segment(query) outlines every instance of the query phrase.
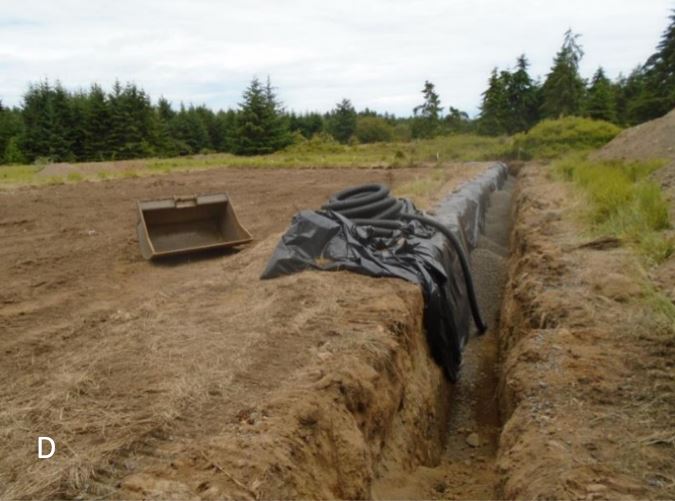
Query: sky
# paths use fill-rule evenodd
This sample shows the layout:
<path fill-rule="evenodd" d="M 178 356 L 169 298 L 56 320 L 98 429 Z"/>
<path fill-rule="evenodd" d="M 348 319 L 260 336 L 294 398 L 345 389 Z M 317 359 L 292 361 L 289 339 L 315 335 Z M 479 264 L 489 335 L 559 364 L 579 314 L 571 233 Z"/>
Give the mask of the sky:
<path fill-rule="evenodd" d="M 519 54 L 525 53 L 531 62 L 530 74 L 544 78 L 568 28 L 582 35 L 580 41 L 585 53 L 579 70 L 588 79 L 600 64 L 611 79 L 634 68 L 652 54 L 667 24 L 669 12 L 675 8 L 675 0 L 330 0 L 114 0 L 0 0 L 0 98 L 5 105 L 19 105 L 29 84 L 43 79 L 60 80 L 67 89 L 87 88 L 94 81 L 109 89 L 115 79 L 134 82 L 147 91 L 155 101 L 161 94 L 176 105 L 181 102 L 207 105 L 213 109 L 237 107 L 243 90 L 254 75 L 264 80 L 268 75 L 286 109 L 298 111 L 328 111 L 343 98 L 350 98 L 357 109 L 369 108 L 406 117 L 421 100 L 421 90 L 426 79 L 434 83 L 444 106 L 453 106 L 476 115 L 492 67 L 511 68 Z"/>

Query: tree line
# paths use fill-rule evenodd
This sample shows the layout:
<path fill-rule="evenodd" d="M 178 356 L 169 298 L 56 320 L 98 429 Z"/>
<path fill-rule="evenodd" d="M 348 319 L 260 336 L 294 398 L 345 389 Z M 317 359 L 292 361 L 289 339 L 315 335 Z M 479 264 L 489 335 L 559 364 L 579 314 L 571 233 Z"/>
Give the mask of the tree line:
<path fill-rule="evenodd" d="M 215 111 L 203 106 L 181 105 L 176 109 L 163 97 L 153 104 L 149 95 L 135 84 L 116 82 L 108 92 L 95 83 L 88 90 L 68 91 L 57 81 L 54 85 L 45 80 L 29 86 L 20 107 L 4 107 L 0 100 L 0 163 L 20 163 L 42 161 L 90 161 L 185 155 L 207 152 L 228 152 L 241 155 L 268 154 L 318 134 L 327 134 L 340 143 L 402 141 L 451 133 L 471 132 L 489 135 L 508 135 L 527 130 L 542 119 L 576 115 L 609 121 L 622 126 L 632 125 L 661 116 L 675 107 L 675 16 L 674 12 L 654 54 L 629 74 L 611 81 L 600 67 L 588 82 L 579 75 L 579 64 L 584 55 L 578 35 L 569 30 L 543 82 L 534 79 L 528 72 L 529 63 L 525 55 L 520 55 L 512 69 L 494 69 L 489 76 L 487 89 L 483 92 L 479 115 L 474 119 L 455 107 L 444 108 L 433 83 L 426 81 L 422 90 L 422 102 L 409 117 L 380 114 L 368 109 L 357 112 L 349 99 L 342 99 L 330 112 L 298 114 L 284 110 L 269 79 L 264 83 L 255 77 L 245 90 L 239 108 Z"/>
<path fill-rule="evenodd" d="M 526 131 L 540 120 L 565 116 L 582 116 L 610 122 L 622 126 L 632 126 L 664 115 L 675 107 L 675 10 L 670 16 L 670 23 L 663 35 L 655 53 L 643 64 L 634 69 L 628 76 L 621 75 L 613 82 L 607 77 L 603 68 L 599 67 L 589 81 L 584 80 L 579 73 L 579 64 L 584 54 L 578 35 L 569 30 L 565 34 L 562 46 L 554 58 L 552 66 L 543 83 L 535 80 L 528 73 L 529 62 L 524 54 L 518 57 L 512 70 L 493 69 L 488 82 L 488 89 L 483 93 L 479 117 L 476 124 L 478 132 L 495 135 Z"/>

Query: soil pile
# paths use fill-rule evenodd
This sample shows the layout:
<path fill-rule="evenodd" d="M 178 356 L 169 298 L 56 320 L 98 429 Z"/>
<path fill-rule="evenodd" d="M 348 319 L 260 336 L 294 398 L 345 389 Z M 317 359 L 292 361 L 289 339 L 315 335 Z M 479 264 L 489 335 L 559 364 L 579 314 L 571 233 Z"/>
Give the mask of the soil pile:
<path fill-rule="evenodd" d="M 625 130 L 611 141 L 596 154 L 597 159 L 624 159 L 637 160 L 665 158 L 675 161 L 675 109 L 662 117 Z"/>

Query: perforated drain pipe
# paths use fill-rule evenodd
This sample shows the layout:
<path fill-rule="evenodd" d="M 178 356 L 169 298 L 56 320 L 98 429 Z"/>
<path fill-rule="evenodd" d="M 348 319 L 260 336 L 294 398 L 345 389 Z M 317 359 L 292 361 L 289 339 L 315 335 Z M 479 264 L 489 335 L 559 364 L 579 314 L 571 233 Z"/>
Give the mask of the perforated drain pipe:
<path fill-rule="evenodd" d="M 405 213 L 402 201 L 389 196 L 389 191 L 384 185 L 372 184 L 359 186 L 335 194 L 322 208 L 336 212 L 352 220 L 355 224 L 371 226 L 377 236 L 388 236 L 395 230 L 403 228 L 403 221 L 415 220 L 425 225 L 431 226 L 441 232 L 450 242 L 458 256 L 465 282 L 472 316 L 479 333 L 483 333 L 488 329 L 479 309 L 470 267 L 464 247 L 455 233 L 466 236 L 466 247 L 469 252 L 475 246 L 477 237 L 482 228 L 490 194 L 502 185 L 507 175 L 507 167 L 501 163 L 495 163 L 480 176 L 454 192 L 441 203 L 441 213 L 445 216 L 441 221 L 417 214 Z M 455 222 L 446 221 L 454 215 Z"/>

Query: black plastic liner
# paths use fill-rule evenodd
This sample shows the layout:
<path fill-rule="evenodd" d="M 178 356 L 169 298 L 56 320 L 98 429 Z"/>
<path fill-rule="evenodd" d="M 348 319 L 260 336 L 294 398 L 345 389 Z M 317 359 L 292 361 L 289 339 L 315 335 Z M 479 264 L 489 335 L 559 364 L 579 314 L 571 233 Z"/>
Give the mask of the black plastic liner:
<path fill-rule="evenodd" d="M 461 352 L 469 337 L 471 316 L 466 287 L 458 256 L 444 235 L 417 221 L 409 221 L 390 236 L 383 237 L 371 226 L 358 226 L 344 216 L 332 211 L 302 211 L 294 216 L 290 226 L 279 242 L 261 278 L 268 279 L 308 269 L 331 271 L 347 270 L 375 277 L 397 277 L 421 285 L 425 302 L 424 325 L 432 356 L 452 382 L 457 379 L 461 361 Z M 467 183 L 444 199 L 435 210 L 435 219 L 450 228 L 468 252 L 474 248 L 484 224 L 484 217 L 491 192 L 501 187 L 508 173 L 505 164 L 497 163 L 471 182 Z M 411 202 L 403 199 L 403 213 L 420 214 Z"/>

